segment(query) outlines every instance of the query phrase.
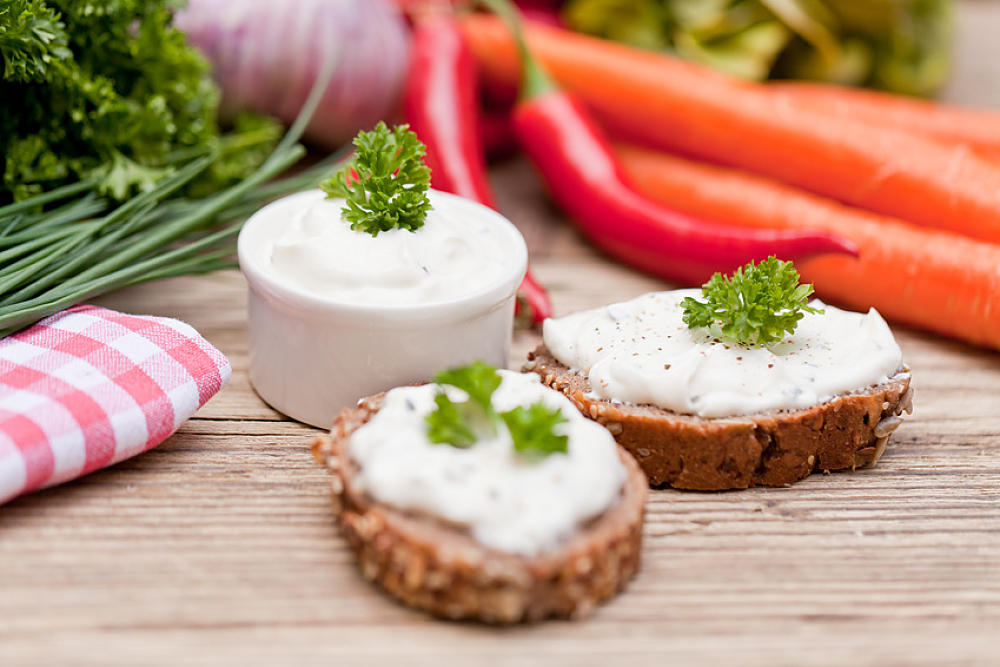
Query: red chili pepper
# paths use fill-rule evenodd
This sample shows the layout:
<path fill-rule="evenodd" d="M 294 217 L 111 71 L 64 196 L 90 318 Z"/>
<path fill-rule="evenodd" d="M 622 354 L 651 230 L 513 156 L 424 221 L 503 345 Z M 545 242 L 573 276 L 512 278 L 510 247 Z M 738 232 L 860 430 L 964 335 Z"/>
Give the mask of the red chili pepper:
<path fill-rule="evenodd" d="M 556 203 L 568 213 L 592 242 L 617 259 L 656 276 L 688 284 L 701 284 L 717 271 L 730 272 L 752 260 L 760 261 L 771 255 L 798 260 L 826 253 L 858 254 L 856 246 L 847 239 L 825 231 L 752 229 L 700 219 L 664 206 L 640 193 L 631 183 L 616 158 L 610 142 L 582 104 L 558 88 L 527 51 L 510 7 L 487 1 L 511 25 L 520 44 L 524 71 L 520 98 L 514 107 L 513 126 L 519 145 L 540 172 Z"/>
<path fill-rule="evenodd" d="M 403 113 L 411 128 L 426 146 L 425 160 L 431 170 L 432 186 L 436 189 L 460 195 L 497 209 L 496 198 L 487 176 L 486 163 L 478 132 L 478 74 L 474 59 L 451 12 L 438 11 L 415 17 L 410 71 L 403 94 Z M 522 299 L 529 306 L 532 323 L 539 323 L 551 315 L 551 305 L 547 294 L 528 271 L 520 288 Z"/>

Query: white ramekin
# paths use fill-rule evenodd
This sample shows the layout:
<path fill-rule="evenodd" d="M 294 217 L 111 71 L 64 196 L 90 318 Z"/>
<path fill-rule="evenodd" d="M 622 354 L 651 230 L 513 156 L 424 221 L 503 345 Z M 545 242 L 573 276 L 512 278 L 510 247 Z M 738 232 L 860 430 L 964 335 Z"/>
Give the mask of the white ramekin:
<path fill-rule="evenodd" d="M 238 238 L 238 259 L 248 283 L 249 371 L 252 386 L 263 400 L 291 418 L 326 429 L 343 407 L 354 406 L 358 399 L 398 386 L 430 380 L 437 371 L 479 360 L 501 367 L 507 365 L 512 336 L 516 290 L 527 268 L 527 247 L 518 229 L 500 214 L 478 203 L 441 192 L 430 191 L 431 202 L 440 197 L 451 198 L 471 216 L 491 220 L 510 241 L 512 256 L 509 270 L 491 285 L 451 300 L 424 304 L 390 305 L 350 303 L 315 294 L 281 280 L 267 264 L 266 252 L 260 250 L 269 244 L 268 215 L 287 198 L 265 206 L 247 220 Z M 316 197 L 312 191 L 290 197 Z"/>

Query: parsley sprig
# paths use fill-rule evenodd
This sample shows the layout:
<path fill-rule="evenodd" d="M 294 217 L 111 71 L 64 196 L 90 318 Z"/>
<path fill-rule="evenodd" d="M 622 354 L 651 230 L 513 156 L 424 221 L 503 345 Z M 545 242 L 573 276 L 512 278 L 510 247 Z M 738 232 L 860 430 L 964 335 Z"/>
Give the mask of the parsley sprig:
<path fill-rule="evenodd" d="M 568 435 L 555 435 L 553 427 L 567 421 L 560 411 L 551 409 L 539 402 L 526 407 L 520 406 L 500 414 L 510 433 L 515 451 L 521 454 L 543 457 L 556 452 L 567 452 Z"/>
<path fill-rule="evenodd" d="M 702 287 L 703 302 L 687 296 L 682 302 L 683 320 L 690 328 L 718 326 L 722 334 L 745 346 L 759 346 L 779 341 L 787 333 L 792 334 L 805 312 L 818 313 L 823 311 L 807 305 L 807 300 L 814 290 L 811 284 L 799 284 L 799 275 L 792 262 L 782 261 L 773 256 L 756 265 L 752 262 L 736 270 L 731 279 L 717 273 Z"/>
<path fill-rule="evenodd" d="M 436 375 L 435 382 L 454 386 L 468 393 L 469 401 L 454 403 L 442 389 L 435 397 L 436 410 L 427 415 L 425 420 L 428 438 L 433 443 L 450 445 L 461 448 L 471 447 L 480 439 L 495 436 L 498 423 L 502 421 L 507 426 L 516 452 L 527 457 L 543 457 L 556 452 L 567 452 L 568 436 L 554 433 L 555 426 L 567 420 L 558 409 L 552 409 L 539 402 L 526 407 L 520 406 L 498 414 L 491 402 L 492 395 L 502 382 L 496 368 L 477 360 L 470 365 L 441 372 Z"/>
<path fill-rule="evenodd" d="M 352 159 L 319 187 L 330 197 L 342 197 L 346 199 L 345 219 L 351 223 L 351 229 L 366 232 L 376 236 L 381 232 L 397 228 L 415 231 L 423 225 L 431 206 L 426 193 L 430 183 L 430 171 L 423 160 L 426 148 L 407 125 L 398 125 L 390 130 L 384 122 L 380 122 L 371 132 L 360 132 L 354 141 L 356 150 Z"/>
<path fill-rule="evenodd" d="M 495 435 L 497 415 L 491 403 L 491 396 L 502 381 L 495 369 L 479 360 L 470 365 L 440 372 L 435 376 L 435 382 L 440 385 L 446 384 L 458 387 L 469 395 L 469 400 L 461 403 L 454 403 L 442 389 L 435 397 L 436 409 L 426 417 L 428 436 L 431 442 L 464 448 L 472 446 L 480 437 L 491 437 Z"/>

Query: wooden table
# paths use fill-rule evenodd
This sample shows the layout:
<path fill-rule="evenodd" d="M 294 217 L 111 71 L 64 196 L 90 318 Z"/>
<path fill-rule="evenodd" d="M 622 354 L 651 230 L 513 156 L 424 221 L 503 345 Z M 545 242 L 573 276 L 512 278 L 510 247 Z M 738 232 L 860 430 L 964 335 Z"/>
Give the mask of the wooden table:
<path fill-rule="evenodd" d="M 435 621 L 397 605 L 362 581 L 330 517 L 327 474 L 312 461 L 306 445 L 315 430 L 284 419 L 259 400 L 248 385 L 243 278 L 234 272 L 133 288 L 101 302 L 129 312 L 175 316 L 190 322 L 231 358 L 233 381 L 173 437 L 148 454 L 71 484 L 30 495 L 0 508 L 0 665 L 287 665 L 368 663 L 607 664 L 865 665 L 1000 664 L 1000 359 L 996 354 L 897 328 L 906 359 L 914 367 L 915 409 L 875 470 L 812 477 L 790 488 L 708 494 L 655 490 L 649 502 L 642 571 L 626 592 L 585 621 L 500 629 Z M 548 204 L 525 163 L 516 160 L 494 170 L 504 209 L 524 229 L 538 277 L 550 288 L 558 315 L 627 298 L 666 285 L 610 263 L 593 252 Z M 1000 4 L 978 1 L 961 5 L 958 69 L 948 97 L 1000 107 L 1000 73 L 995 36 L 1000 34 Z M 514 366 L 538 340 L 535 333 L 516 334 Z"/>

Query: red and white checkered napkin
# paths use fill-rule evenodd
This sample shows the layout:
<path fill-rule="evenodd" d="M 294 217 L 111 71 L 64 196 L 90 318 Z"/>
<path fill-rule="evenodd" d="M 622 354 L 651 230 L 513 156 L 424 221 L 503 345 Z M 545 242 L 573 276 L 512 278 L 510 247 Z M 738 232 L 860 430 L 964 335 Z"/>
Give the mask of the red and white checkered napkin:
<path fill-rule="evenodd" d="M 32 327 L 0 341 L 0 504 L 26 492 L 67 481 L 113 464 L 150 449 L 164 440 L 228 382 L 232 372 L 228 360 L 186 323 L 166 318 L 129 315 L 93 306 L 78 306 L 45 319 Z"/>

